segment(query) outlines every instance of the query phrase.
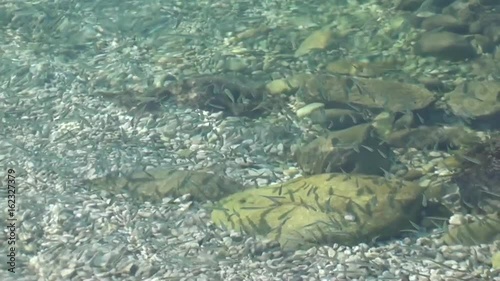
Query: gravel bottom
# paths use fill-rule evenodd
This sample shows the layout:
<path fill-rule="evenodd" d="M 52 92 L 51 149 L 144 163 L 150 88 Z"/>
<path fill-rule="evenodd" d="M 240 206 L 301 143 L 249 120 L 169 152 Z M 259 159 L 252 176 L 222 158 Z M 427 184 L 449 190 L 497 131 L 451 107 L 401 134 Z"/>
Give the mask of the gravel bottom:
<path fill-rule="evenodd" d="M 217 228 L 209 220 L 210 211 L 185 196 L 181 198 L 165 198 L 161 204 L 139 202 L 125 195 L 112 197 L 83 182 L 113 172 L 120 172 L 158 166 L 170 166 L 185 169 L 211 168 L 224 170 L 229 176 L 245 181 L 265 183 L 288 179 L 282 168 L 269 168 L 285 164 L 278 159 L 284 152 L 272 147 L 267 154 L 257 148 L 269 146 L 265 143 L 268 134 L 256 137 L 264 121 L 226 119 L 222 116 L 165 104 L 165 113 L 157 116 L 149 114 L 136 115 L 107 101 L 85 94 L 83 82 L 74 79 L 69 88 L 33 87 L 13 94 L 4 84 L 0 97 L 3 101 L 1 156 L 3 179 L 8 167 L 17 171 L 17 259 L 15 275 L 1 270 L 2 280 L 279 280 L 489 280 L 500 280 L 493 278 L 489 264 L 494 245 L 471 247 L 437 245 L 432 237 L 409 238 L 380 245 L 347 247 L 334 245 L 312 248 L 306 251 L 284 252 L 273 242 Z M 192 145 L 200 151 L 191 159 L 179 160 L 176 151 Z M 241 163 L 249 163 L 269 172 L 256 177 L 256 170 Z M 275 136 L 271 144 L 285 141 L 286 134 Z M 284 131 L 302 130 L 290 125 Z M 203 134 L 193 129 L 201 127 L 207 128 Z M 1 249 L 7 249 L 6 240 L 1 240 Z M 0 258 L 2 265 L 8 261 L 5 254 Z M 223 139 L 212 138 L 210 134 L 220 134 Z M 244 129 L 236 128 L 237 121 Z M 1 214 L 6 219 L 7 211 Z"/>
<path fill-rule="evenodd" d="M 288 161 L 288 152 L 296 140 L 293 136 L 308 135 L 307 130 L 278 113 L 266 119 L 227 118 L 218 113 L 210 113 L 163 103 L 161 113 L 151 114 L 124 108 L 93 94 L 103 89 L 144 91 L 148 86 L 147 78 L 154 67 L 147 59 L 150 51 L 134 45 L 136 41 L 123 35 L 124 30 L 113 30 L 108 17 L 96 18 L 95 7 L 88 3 L 76 4 L 70 1 L 39 1 L 35 4 L 11 1 L 0 5 L 6 11 L 18 10 L 15 17 L 9 18 L 0 13 L 0 18 L 10 27 L 0 30 L 0 153 L 2 188 L 7 189 L 6 173 L 12 168 L 16 173 L 16 274 L 0 269 L 0 280 L 314 280 L 500 280 L 490 268 L 491 252 L 500 248 L 498 244 L 473 247 L 451 247 L 438 245 L 432 236 L 351 247 L 335 245 L 312 248 L 306 251 L 284 252 L 274 242 L 217 228 L 209 221 L 210 210 L 190 200 L 189 196 L 178 198 L 165 198 L 161 204 L 143 203 L 124 195 L 114 197 L 87 184 L 86 180 L 114 173 L 124 173 L 161 166 L 191 170 L 208 169 L 225 174 L 246 184 L 264 185 L 297 177 L 295 164 Z M 61 46 L 57 36 L 42 36 L 50 27 L 55 34 L 80 28 L 81 21 L 83 26 L 71 43 Z M 5 253 L 10 246 L 5 238 L 0 243 L 0 264 L 5 265 L 9 260 Z M 0 201 L 2 229 L 6 229 L 8 215 L 6 198 Z M 98 1 L 104 8 L 116 14 L 114 4 Z M 182 156 L 180 151 L 195 151 L 195 155 Z M 57 10 L 70 12 L 58 18 Z M 78 15 L 66 5 L 81 11 Z M 39 41 L 47 37 L 46 46 Z M 43 4 L 50 8 L 38 10 Z"/>

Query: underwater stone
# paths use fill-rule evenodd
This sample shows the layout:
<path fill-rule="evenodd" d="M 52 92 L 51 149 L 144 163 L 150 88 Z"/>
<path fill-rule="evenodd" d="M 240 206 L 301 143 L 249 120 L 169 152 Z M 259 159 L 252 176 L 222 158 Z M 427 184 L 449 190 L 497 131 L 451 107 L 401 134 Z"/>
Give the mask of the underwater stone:
<path fill-rule="evenodd" d="M 212 219 L 217 225 L 254 235 L 262 235 L 270 239 L 278 241 L 284 249 L 306 249 L 310 246 L 335 243 L 347 245 L 351 245 L 369 241 L 376 237 L 382 238 L 394 235 L 410 225 L 409 221 L 414 219 L 421 207 L 423 188 L 414 183 L 397 180 L 389 180 L 383 177 L 362 175 L 331 173 L 291 180 L 286 183 L 251 189 L 236 193 L 221 200 L 212 213 Z M 349 221 L 344 217 L 349 213 Z"/>

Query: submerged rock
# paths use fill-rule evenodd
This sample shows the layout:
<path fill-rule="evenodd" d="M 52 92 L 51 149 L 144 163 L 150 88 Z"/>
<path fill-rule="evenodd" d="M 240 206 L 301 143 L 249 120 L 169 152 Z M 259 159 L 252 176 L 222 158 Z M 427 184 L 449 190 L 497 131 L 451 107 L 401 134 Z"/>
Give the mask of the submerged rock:
<path fill-rule="evenodd" d="M 353 76 L 364 77 L 377 77 L 389 72 L 399 70 L 401 62 L 393 60 L 381 61 L 368 62 L 362 61 L 338 60 L 330 63 L 326 65 L 326 70 L 335 74 L 349 75 Z"/>
<path fill-rule="evenodd" d="M 388 170 L 390 166 L 390 147 L 386 144 L 382 144 L 377 136 L 373 127 L 369 124 L 361 124 L 347 129 L 331 132 L 325 136 L 321 136 L 297 150 L 295 154 L 296 161 L 306 174 L 316 174 L 334 172 L 341 172 L 365 174 L 380 175 L 384 175 L 384 171 Z"/>
<path fill-rule="evenodd" d="M 239 77 L 231 76 L 204 75 L 202 76 L 178 80 L 174 78 L 165 86 L 161 86 L 149 90 L 143 93 L 128 92 L 122 93 L 98 93 L 104 96 L 115 99 L 122 105 L 129 107 L 141 108 L 150 111 L 154 111 L 161 110 L 161 105 L 168 100 L 172 100 L 179 104 L 214 112 L 220 111 L 229 116 L 246 116 L 253 117 L 268 113 L 277 105 L 263 86 L 252 81 L 248 82 Z"/>
<path fill-rule="evenodd" d="M 92 180 L 91 185 L 98 189 L 115 194 L 127 193 L 134 198 L 143 201 L 160 201 L 165 197 L 179 197 L 185 194 L 190 194 L 195 201 L 204 202 L 208 200 L 216 201 L 232 193 L 245 189 L 243 185 L 231 179 L 208 172 L 196 171 L 175 170 L 167 168 L 157 168 L 152 170 L 137 172 L 123 176 L 109 176 Z"/>
<path fill-rule="evenodd" d="M 423 20 L 420 27 L 428 31 L 437 30 L 447 31 L 451 32 L 464 33 L 468 31 L 468 25 L 460 21 L 456 18 L 450 15 L 438 14 L 440 15 L 435 15 L 427 18 Z"/>
<path fill-rule="evenodd" d="M 314 124 L 318 124 L 325 128 L 329 130 L 342 130 L 362 123 L 366 123 L 368 121 L 366 117 L 363 113 L 353 110 L 348 109 L 332 108 L 327 109 L 323 109 L 312 112 L 309 117 Z"/>
<path fill-rule="evenodd" d="M 492 260 L 492 265 L 493 269 L 498 270 L 500 270 L 500 252 L 497 252 L 493 255 Z"/>
<path fill-rule="evenodd" d="M 464 224 L 448 229 L 447 233 L 443 236 L 442 240 L 445 244 L 450 245 L 460 244 L 463 245 L 475 245 L 491 243 L 496 240 L 500 239 L 500 216 L 497 214 L 491 214 L 482 218 L 477 217 L 475 222 L 465 222 Z"/>
<path fill-rule="evenodd" d="M 428 126 L 418 126 L 420 127 L 406 129 L 396 130 L 388 134 L 385 140 L 392 146 L 400 148 L 407 148 L 411 147 L 420 149 L 427 148 L 453 148 L 471 144 L 479 140 L 476 134 L 462 127 L 450 127 Z"/>
<path fill-rule="evenodd" d="M 424 18 L 429 17 L 434 15 L 440 13 L 443 8 L 444 7 L 450 4 L 456 0 L 424 0 L 416 12 L 416 16 Z"/>
<path fill-rule="evenodd" d="M 212 213 L 212 219 L 217 225 L 254 235 L 261 235 L 279 242 L 283 248 L 293 250 L 317 245 L 339 243 L 347 246 L 395 235 L 410 225 L 409 221 L 414 220 L 421 206 L 424 189 L 417 184 L 375 176 L 329 173 L 292 180 L 286 183 L 251 189 L 236 193 L 221 200 Z"/>
<path fill-rule="evenodd" d="M 298 81 L 303 89 L 298 96 L 301 99 L 307 103 L 320 102 L 327 104 L 332 104 L 332 103 L 363 107 L 370 109 L 381 109 L 393 112 L 402 112 L 424 108 L 435 100 L 435 95 L 423 87 L 416 85 L 401 82 L 371 79 L 343 77 L 338 77 L 330 75 L 311 75 L 307 76 L 301 75 L 300 78 L 294 78 L 293 81 Z"/>
<path fill-rule="evenodd" d="M 303 41 L 295 52 L 294 56 L 299 57 L 307 54 L 313 50 L 318 49 L 325 49 L 328 45 L 332 39 L 333 32 L 330 27 L 325 27 L 315 31 L 311 34 Z"/>
<path fill-rule="evenodd" d="M 418 55 L 427 56 L 433 56 L 442 59 L 456 61 L 470 59 L 477 56 L 477 52 L 469 41 L 463 36 L 449 32 L 444 31 L 440 32 L 429 32 L 423 33 L 414 46 L 415 53 Z"/>
<path fill-rule="evenodd" d="M 227 115 L 238 116 L 257 116 L 270 110 L 273 104 L 268 98 L 270 98 L 266 91 L 259 86 L 244 82 L 239 79 L 231 77 L 213 76 L 209 75 L 200 77 L 187 79 L 176 83 L 165 89 L 177 103 L 187 105 L 193 107 L 211 111 L 224 111 Z"/>
<path fill-rule="evenodd" d="M 492 118 L 493 123 L 498 123 L 498 118 L 500 115 L 500 83 L 493 81 L 469 81 L 471 82 L 466 82 L 456 87 L 454 91 L 450 92 L 445 95 L 446 103 L 455 115 L 466 118 Z"/>
<path fill-rule="evenodd" d="M 425 1 L 423 0 L 399 0 L 396 5 L 396 9 L 407 11 L 414 11 L 418 9 L 422 4 Z"/>
<path fill-rule="evenodd" d="M 500 211 L 500 136 L 497 135 L 484 142 L 478 142 L 474 145 L 456 154 L 455 158 L 458 159 L 461 165 L 461 171 L 452 177 L 452 181 L 458 185 L 462 199 L 466 204 L 470 212 L 477 213 L 492 213 Z"/>

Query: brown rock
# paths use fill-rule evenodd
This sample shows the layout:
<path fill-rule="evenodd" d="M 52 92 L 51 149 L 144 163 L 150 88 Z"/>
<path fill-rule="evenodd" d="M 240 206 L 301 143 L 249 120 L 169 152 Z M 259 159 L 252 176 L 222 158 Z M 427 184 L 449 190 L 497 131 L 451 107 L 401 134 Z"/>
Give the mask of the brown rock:
<path fill-rule="evenodd" d="M 399 2 L 396 6 L 397 9 L 401 10 L 410 11 L 414 11 L 418 9 L 422 4 L 425 1 L 423 0 L 399 0 Z"/>
<path fill-rule="evenodd" d="M 485 33 L 486 29 L 491 28 L 491 27 L 500 25 L 500 14 L 497 12 L 493 13 L 481 10 L 474 12 L 473 15 L 477 20 L 471 23 L 469 28 L 469 32 L 472 33 L 482 33 L 486 35 Z"/>
<path fill-rule="evenodd" d="M 472 43 L 475 45 L 478 52 L 483 53 L 490 53 L 494 51 L 496 47 L 496 45 L 491 39 L 486 36 L 479 34 L 475 34 Z"/>
<path fill-rule="evenodd" d="M 318 174 L 326 172 L 342 172 L 363 174 L 384 175 L 384 170 L 388 170 L 390 163 L 388 156 L 390 152 L 389 146 L 384 143 L 381 143 L 374 130 L 370 124 L 362 124 L 343 130 L 332 132 L 324 137 L 320 137 L 308 144 L 298 149 L 294 155 L 299 165 L 306 174 Z"/>
<path fill-rule="evenodd" d="M 407 148 L 412 147 L 420 149 L 434 147 L 458 147 L 472 143 L 477 140 L 477 136 L 461 127 L 449 127 L 425 126 L 420 126 L 420 127 L 395 131 L 390 134 L 385 140 L 392 146 L 400 148 Z"/>
<path fill-rule="evenodd" d="M 347 77 L 335 77 L 331 75 L 312 75 L 302 83 L 303 90 L 298 97 L 307 103 L 317 102 L 330 103 L 341 103 L 353 106 L 359 106 L 372 109 L 384 109 L 393 112 L 403 112 L 409 110 L 421 109 L 427 106 L 435 100 L 435 95 L 424 88 L 416 85 L 384 80 L 359 78 L 355 79 Z"/>
<path fill-rule="evenodd" d="M 470 211 L 481 213 L 493 213 L 500 210 L 500 134 L 490 136 L 486 141 L 478 142 L 470 146 L 455 153 L 455 157 L 460 164 L 460 171 L 452 176 L 452 182 L 459 187 L 461 197 L 466 204 Z"/>
<path fill-rule="evenodd" d="M 500 115 L 500 82 L 488 81 L 470 81 L 456 87 L 455 90 L 445 95 L 446 102 L 454 114 L 461 117 L 470 118 L 493 118 Z"/>
<path fill-rule="evenodd" d="M 352 110 L 346 109 L 330 108 L 313 112 L 310 116 L 311 119 L 314 124 L 318 124 L 325 128 L 329 130 L 340 130 L 348 128 L 361 123 L 365 123 L 367 121 L 365 116 L 360 112 Z"/>
<path fill-rule="evenodd" d="M 485 28 L 484 33 L 491 41 L 495 43 L 499 43 L 500 41 L 500 24 L 495 24 L 497 25 L 491 25 Z"/>
<path fill-rule="evenodd" d="M 247 82 L 241 79 L 234 77 L 230 77 L 206 75 L 194 78 L 185 79 L 172 84 L 166 89 L 158 89 L 168 93 L 176 103 L 185 105 L 210 111 L 223 111 L 225 114 L 235 116 L 257 116 L 269 110 L 268 106 L 272 104 L 271 100 L 264 101 L 271 96 L 259 85 L 254 82 Z"/>
<path fill-rule="evenodd" d="M 496 0 L 478 0 L 478 3 L 481 5 L 491 5 L 498 4 L 500 3 Z"/>
<path fill-rule="evenodd" d="M 445 87 L 445 86 L 441 80 L 437 78 L 431 77 L 421 77 L 417 80 L 421 83 L 429 90 L 432 91 L 444 91 Z"/>
<path fill-rule="evenodd" d="M 185 194 L 190 194 L 195 201 L 204 202 L 208 200 L 218 200 L 230 194 L 244 189 L 243 185 L 227 177 L 208 172 L 200 171 L 193 171 L 175 170 L 162 167 L 142 172 L 136 172 L 126 176 L 119 176 L 109 175 L 105 177 L 96 179 L 91 181 L 91 185 L 96 189 L 103 190 L 112 194 L 126 194 L 138 200 L 142 201 L 157 202 L 168 196 L 176 198 Z"/>
<path fill-rule="evenodd" d="M 469 41 L 462 36 L 451 32 L 425 32 L 416 42 L 414 50 L 417 55 L 428 56 L 433 56 L 442 59 L 457 61 L 458 60 L 464 60 L 473 58 L 477 55 L 476 51 Z"/>
<path fill-rule="evenodd" d="M 312 33 L 304 40 L 296 51 L 294 55 L 295 57 L 299 57 L 307 54 L 315 49 L 325 49 L 331 41 L 333 32 L 327 27 L 326 27 Z"/>
<path fill-rule="evenodd" d="M 346 60 L 340 60 L 328 64 L 326 67 L 327 71 L 337 74 L 358 76 L 361 77 L 374 77 L 379 76 L 390 71 L 398 70 L 398 65 L 401 62 L 395 61 L 389 61 L 367 62 L 358 62 Z"/>
<path fill-rule="evenodd" d="M 422 28 L 428 31 L 439 29 L 439 30 L 460 33 L 464 33 L 468 31 L 468 26 L 457 19 L 453 16 L 449 15 L 438 14 L 424 19 L 421 24 L 421 28 Z"/>

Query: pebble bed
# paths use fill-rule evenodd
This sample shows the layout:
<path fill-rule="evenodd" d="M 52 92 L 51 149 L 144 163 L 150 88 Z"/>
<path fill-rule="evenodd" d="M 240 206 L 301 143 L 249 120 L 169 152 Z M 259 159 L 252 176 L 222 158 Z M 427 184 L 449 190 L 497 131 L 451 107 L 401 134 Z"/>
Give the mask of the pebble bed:
<path fill-rule="evenodd" d="M 161 204 L 138 202 L 126 195 L 113 197 L 90 186 L 84 181 L 112 173 L 121 173 L 161 166 L 192 170 L 209 169 L 222 173 L 248 184 L 264 185 L 289 179 L 298 175 L 295 164 L 287 160 L 289 151 L 296 141 L 293 136 L 309 134 L 306 128 L 278 113 L 267 119 L 226 118 L 222 114 L 205 112 L 167 103 L 162 105 L 161 113 L 152 114 L 122 107 L 94 93 L 101 89 L 113 90 L 134 87 L 139 92 L 148 86 L 140 77 L 147 76 L 154 67 L 147 59 L 140 60 L 149 53 L 139 47 L 122 47 L 132 43 L 118 30 L 111 34 L 104 32 L 98 42 L 103 45 L 102 53 L 69 50 L 68 46 L 55 47 L 54 41 L 39 49 L 42 34 L 22 34 L 23 26 L 14 28 L 18 22 L 11 18 L 10 28 L 2 29 L 0 48 L 0 148 L 1 178 L 5 179 L 7 168 L 15 169 L 17 177 L 17 253 L 16 274 L 4 270 L 8 258 L 2 253 L 8 246 L 6 240 L 1 239 L 0 280 L 319 280 L 500 280 L 493 276 L 490 266 L 491 253 L 498 244 L 472 247 L 438 245 L 431 235 L 369 245 L 363 244 L 353 247 L 331 245 L 293 252 L 283 252 L 274 242 L 215 227 L 210 221 L 210 210 L 190 200 L 189 196 L 178 198 L 165 198 Z M 43 15 L 21 9 L 15 17 L 29 17 L 43 22 Z M 66 4 L 56 1 L 38 1 L 37 7 L 43 4 L 63 10 Z M 197 153 L 181 158 L 179 152 L 187 149 Z M 6 2 L 0 9 L 24 4 Z M 83 8 L 90 3 L 81 2 L 82 15 L 91 10 Z M 7 212 L 1 211 L 2 225 L 6 222 Z M 64 22 L 63 18 L 56 22 L 60 29 Z M 88 13 L 88 22 L 97 16 Z M 74 7 L 81 4 L 68 0 Z M 5 210 L 6 199 L 0 205 Z"/>

